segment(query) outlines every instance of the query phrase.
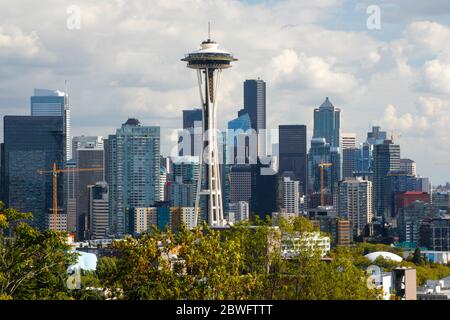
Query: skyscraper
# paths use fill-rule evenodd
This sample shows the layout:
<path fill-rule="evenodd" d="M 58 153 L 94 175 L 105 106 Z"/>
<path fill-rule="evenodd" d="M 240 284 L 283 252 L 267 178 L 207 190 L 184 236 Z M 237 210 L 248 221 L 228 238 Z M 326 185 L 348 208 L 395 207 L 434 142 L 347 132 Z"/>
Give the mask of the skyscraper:
<path fill-rule="evenodd" d="M 142 126 L 137 119 L 129 119 L 117 130 L 115 135 L 109 135 L 108 144 L 108 164 L 110 167 L 108 171 L 109 191 L 109 203 L 110 223 L 112 232 L 120 236 L 126 232 L 125 215 L 127 209 L 139 207 L 151 207 L 159 198 L 160 152 L 160 127 Z"/>
<path fill-rule="evenodd" d="M 171 206 L 178 207 L 194 207 L 195 203 L 197 188 L 197 184 L 199 173 L 199 162 L 198 157 L 190 156 L 185 156 L 181 157 L 172 157 L 173 165 L 173 178 L 168 187 L 169 198 L 166 200 L 170 202 Z"/>
<path fill-rule="evenodd" d="M 301 184 L 301 189 L 304 194 L 306 192 L 307 182 L 307 129 L 305 125 L 279 125 L 279 172 L 281 173 L 289 171 L 294 173 L 295 177 Z"/>
<path fill-rule="evenodd" d="M 390 171 L 400 170 L 400 146 L 395 144 L 390 140 L 385 140 L 383 144 L 378 144 L 374 146 L 373 155 L 373 188 L 374 192 L 373 197 L 373 208 L 374 208 L 376 217 L 380 218 L 388 216 L 384 209 L 386 209 L 386 196 L 385 196 L 387 184 L 387 176 Z"/>
<path fill-rule="evenodd" d="M 72 156 L 71 133 L 71 116 L 69 104 L 69 99 L 67 94 L 58 90 L 38 89 L 34 89 L 34 96 L 31 96 L 31 116 L 55 116 L 62 117 L 65 135 L 65 159 L 66 161 L 70 160 Z"/>
<path fill-rule="evenodd" d="M 355 149 L 355 171 L 356 175 L 364 175 L 369 173 L 372 172 L 372 150 L 373 146 L 366 142 L 361 144 L 360 144 L 359 148 Z"/>
<path fill-rule="evenodd" d="M 330 144 L 325 141 L 325 138 L 321 138 L 313 138 L 311 141 L 311 146 L 308 159 L 309 163 L 308 167 L 309 171 L 309 181 L 308 188 L 310 192 L 320 192 L 321 182 L 319 163 L 331 163 L 331 157 Z M 332 184 L 331 173 L 331 168 L 327 167 L 329 168 L 324 168 L 324 187 L 331 191 Z"/>
<path fill-rule="evenodd" d="M 343 150 L 342 157 L 342 167 L 343 171 L 342 175 L 343 179 L 353 177 L 356 170 L 356 161 L 357 153 L 359 150 L 355 148 L 347 148 Z"/>
<path fill-rule="evenodd" d="M 224 163 L 229 164 L 242 164 L 249 163 L 250 153 L 250 145 L 251 141 L 247 140 L 248 132 L 251 128 L 251 123 L 250 118 L 248 114 L 245 113 L 240 116 L 228 122 L 227 140 L 226 144 L 227 148 L 226 152 L 227 158 L 224 159 Z"/>
<path fill-rule="evenodd" d="M 81 171 L 76 173 L 77 181 L 77 202 L 76 206 L 77 210 L 77 232 L 80 239 L 86 238 L 85 230 L 88 226 L 89 208 L 89 190 L 87 186 L 94 185 L 98 182 L 104 181 L 104 171 L 85 172 Z M 104 168 L 104 152 L 103 147 L 93 145 L 89 145 L 84 148 L 79 148 L 76 150 L 77 168 L 83 169 L 100 168 Z"/>
<path fill-rule="evenodd" d="M 355 235 L 361 235 L 368 224 L 372 222 L 373 215 L 372 204 L 372 182 L 358 178 L 349 178 L 339 183 L 339 199 L 338 212 L 341 217 L 347 218 L 350 222 Z"/>
<path fill-rule="evenodd" d="M 83 148 L 87 148 L 104 149 L 104 140 L 102 136 L 76 136 L 72 138 L 72 161 L 75 162 L 77 161 L 77 150 Z"/>
<path fill-rule="evenodd" d="M 371 145 L 383 144 L 386 139 L 387 141 L 387 134 L 385 131 L 381 131 L 381 128 L 378 126 L 373 126 L 371 132 L 368 132 L 367 137 L 367 143 L 369 143 Z"/>
<path fill-rule="evenodd" d="M 341 146 L 342 150 L 344 150 L 350 148 L 356 148 L 356 134 L 354 133 L 342 133 L 341 136 Z"/>
<path fill-rule="evenodd" d="M 199 152 L 201 149 L 201 145 L 202 141 L 201 137 L 202 119 L 202 109 L 193 109 L 191 110 L 183 110 L 183 129 L 189 132 L 190 138 L 188 143 L 184 141 L 181 135 L 179 139 L 179 143 L 182 143 L 179 152 L 179 156 L 199 156 Z M 196 128 L 200 128 L 199 132 L 196 132 Z M 187 148 L 189 150 L 183 150 Z"/>
<path fill-rule="evenodd" d="M 108 186 L 106 182 L 99 182 L 94 185 L 88 186 L 89 202 L 88 202 L 89 239 L 101 239 L 107 237 L 109 232 L 109 203 Z"/>
<path fill-rule="evenodd" d="M 260 79 L 255 80 L 246 80 L 244 83 L 244 111 L 239 114 L 247 113 L 250 117 L 251 127 L 258 132 L 262 129 L 266 129 L 266 83 Z"/>
<path fill-rule="evenodd" d="M 51 171 L 54 163 L 61 169 L 65 161 L 65 144 L 66 138 L 64 127 L 63 118 L 58 116 L 4 116 L 4 151 L 2 167 L 4 171 L 5 201 L 6 205 L 22 212 L 32 212 L 34 217 L 32 224 L 43 230 L 46 226 L 46 217 L 52 207 L 53 193 L 52 174 L 39 175 L 37 170 L 46 170 Z M 64 179 L 61 174 L 58 178 L 57 192 L 58 196 L 58 207 L 63 209 L 63 183 Z"/>
<path fill-rule="evenodd" d="M 326 142 L 330 144 L 331 147 L 340 147 L 340 120 L 341 110 L 333 106 L 328 97 L 326 99 L 319 108 L 314 109 L 314 129 L 313 138 L 325 138 Z"/>
<path fill-rule="evenodd" d="M 299 181 L 291 180 L 291 177 L 283 177 L 283 206 L 287 213 L 296 214 L 298 215 L 299 213 L 300 194 Z"/>

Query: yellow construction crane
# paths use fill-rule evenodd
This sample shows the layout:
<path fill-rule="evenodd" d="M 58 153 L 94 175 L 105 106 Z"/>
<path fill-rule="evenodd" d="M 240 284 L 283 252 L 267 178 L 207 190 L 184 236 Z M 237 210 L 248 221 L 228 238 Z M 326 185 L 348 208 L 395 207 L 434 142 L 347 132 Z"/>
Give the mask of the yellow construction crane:
<path fill-rule="evenodd" d="M 332 165 L 332 163 L 327 163 L 321 162 L 323 163 L 319 163 L 320 173 L 320 200 L 321 206 L 324 206 L 324 167 L 331 167 Z"/>
<path fill-rule="evenodd" d="M 53 170 L 48 171 L 44 170 L 38 170 L 37 173 L 41 175 L 50 174 L 52 174 L 53 178 L 53 204 L 52 208 L 53 216 L 53 225 L 56 230 L 57 220 L 58 203 L 57 192 L 57 176 L 59 173 L 72 172 L 86 172 L 103 171 L 104 169 L 103 167 L 95 168 L 75 168 L 57 169 L 56 162 L 54 162 L 53 166 Z"/>

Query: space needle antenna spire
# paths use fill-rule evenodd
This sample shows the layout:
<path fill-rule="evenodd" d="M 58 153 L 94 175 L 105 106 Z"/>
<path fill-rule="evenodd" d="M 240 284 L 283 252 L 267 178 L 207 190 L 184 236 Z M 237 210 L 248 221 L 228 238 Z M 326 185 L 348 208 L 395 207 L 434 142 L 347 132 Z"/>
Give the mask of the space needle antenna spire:
<path fill-rule="evenodd" d="M 208 21 L 208 40 L 211 40 L 211 28 L 210 21 Z"/>
<path fill-rule="evenodd" d="M 217 108 L 217 96 L 219 86 L 221 71 L 232 67 L 231 63 L 238 60 L 231 53 L 219 48 L 217 43 L 211 40 L 211 33 L 210 22 L 208 22 L 208 39 L 202 42 L 199 49 L 193 52 L 186 54 L 182 61 L 187 62 L 187 67 L 197 71 L 198 84 L 202 109 L 202 142 L 201 151 L 199 157 L 199 172 L 197 184 L 197 190 L 195 202 L 195 226 L 198 222 L 198 211 L 200 207 L 200 198 L 205 197 L 206 214 L 209 226 L 216 227 L 221 227 L 226 225 L 223 212 L 221 181 L 219 162 L 219 155 L 221 154 L 218 143 L 216 120 Z M 203 171 L 205 171 L 205 177 L 203 177 Z"/>

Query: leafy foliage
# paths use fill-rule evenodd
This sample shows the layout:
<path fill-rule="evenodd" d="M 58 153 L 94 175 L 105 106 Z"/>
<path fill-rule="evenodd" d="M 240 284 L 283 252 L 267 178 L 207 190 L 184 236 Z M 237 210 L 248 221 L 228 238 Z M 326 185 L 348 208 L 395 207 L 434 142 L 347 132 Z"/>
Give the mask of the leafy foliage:
<path fill-rule="evenodd" d="M 66 270 L 69 265 L 75 261 L 75 256 L 69 252 L 69 248 L 66 243 L 66 238 L 65 234 L 49 230 L 41 232 L 23 222 L 32 218 L 31 213 L 22 213 L 10 208 L 5 208 L 4 204 L 0 202 L 0 299 L 70 299 L 70 294 L 66 285 L 67 275 Z"/>

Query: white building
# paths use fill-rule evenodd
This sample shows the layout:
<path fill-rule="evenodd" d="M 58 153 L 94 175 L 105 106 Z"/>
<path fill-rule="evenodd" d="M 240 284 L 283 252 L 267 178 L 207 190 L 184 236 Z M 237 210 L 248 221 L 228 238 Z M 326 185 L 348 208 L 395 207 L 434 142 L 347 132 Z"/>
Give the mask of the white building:
<path fill-rule="evenodd" d="M 291 180 L 291 178 L 289 177 L 284 177 L 283 180 L 283 203 L 284 207 L 288 213 L 299 214 L 300 195 L 299 186 L 299 181 Z"/>
<path fill-rule="evenodd" d="M 229 206 L 229 222 L 236 223 L 234 222 L 244 221 L 248 221 L 249 219 L 249 203 L 245 201 L 237 201 L 239 202 L 230 203 Z"/>
<path fill-rule="evenodd" d="M 67 214 L 64 213 L 60 213 L 56 214 L 56 218 L 53 213 L 48 213 L 46 219 L 46 225 L 47 229 L 65 232 L 67 231 Z"/>
<path fill-rule="evenodd" d="M 400 159 L 400 170 L 403 171 L 404 171 L 411 175 L 416 176 L 417 176 L 417 169 L 416 162 L 410 159 Z"/>
<path fill-rule="evenodd" d="M 344 216 L 348 218 L 356 235 L 360 235 L 364 230 L 365 227 L 372 222 L 373 217 L 372 202 L 372 182 L 370 181 L 359 178 L 349 178 L 339 183 L 339 189 L 338 212 L 340 216 Z"/>
<path fill-rule="evenodd" d="M 288 259 L 293 258 L 297 256 L 303 252 L 307 254 L 313 254 L 317 250 L 319 251 L 322 257 L 326 256 L 331 249 L 330 242 L 330 238 L 326 236 L 322 236 L 319 232 L 311 232 L 313 233 L 301 234 L 303 235 L 298 234 L 293 236 L 288 234 L 284 234 L 281 239 L 281 252 L 283 257 Z"/>
<path fill-rule="evenodd" d="M 181 219 L 184 224 L 186 228 L 190 230 L 196 227 L 195 222 L 195 217 L 197 213 L 197 215 L 198 217 L 200 213 L 200 209 L 199 207 L 196 213 L 195 207 L 183 207 L 178 209 L 182 210 L 181 211 Z"/>
<path fill-rule="evenodd" d="M 342 150 L 349 149 L 355 149 L 356 147 L 356 134 L 354 133 L 342 133 L 341 136 L 341 148 Z"/>
<path fill-rule="evenodd" d="M 103 150 L 104 148 L 104 144 L 103 137 L 101 136 L 76 136 L 72 138 L 72 159 L 75 163 L 77 160 L 77 150 L 80 149 L 99 149 Z"/>
<path fill-rule="evenodd" d="M 167 180 L 167 178 L 166 169 L 163 167 L 160 168 L 160 172 L 159 189 L 160 189 L 159 194 L 159 201 L 164 201 L 165 199 L 165 187 Z"/>

